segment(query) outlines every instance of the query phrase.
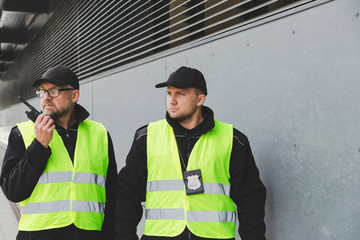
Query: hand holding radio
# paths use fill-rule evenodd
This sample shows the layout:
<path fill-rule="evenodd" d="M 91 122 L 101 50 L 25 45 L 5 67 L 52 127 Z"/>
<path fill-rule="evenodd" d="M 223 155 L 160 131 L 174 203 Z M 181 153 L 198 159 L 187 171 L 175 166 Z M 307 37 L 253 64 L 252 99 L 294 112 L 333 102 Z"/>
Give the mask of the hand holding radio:
<path fill-rule="evenodd" d="M 25 112 L 30 120 L 32 120 L 35 124 L 34 129 L 36 137 L 37 140 L 46 148 L 47 148 L 53 136 L 53 131 L 55 128 L 54 120 L 52 119 L 48 116 L 43 113 L 41 113 L 38 111 L 30 104 L 24 99 L 20 96 L 18 96 L 18 99 L 24 103 L 25 105 L 29 107 L 31 111 L 25 111 Z"/>
<path fill-rule="evenodd" d="M 34 131 L 35 131 L 36 139 L 46 148 L 47 148 L 53 136 L 53 131 L 55 128 L 54 120 L 52 119 L 48 116 L 43 113 L 41 113 L 37 118 L 35 122 Z"/>

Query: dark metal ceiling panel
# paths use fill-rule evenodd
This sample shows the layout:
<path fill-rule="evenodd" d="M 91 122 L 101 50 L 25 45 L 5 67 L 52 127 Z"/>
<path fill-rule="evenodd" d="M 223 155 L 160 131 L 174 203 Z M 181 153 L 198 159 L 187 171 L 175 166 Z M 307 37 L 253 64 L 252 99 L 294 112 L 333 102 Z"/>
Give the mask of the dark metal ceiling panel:
<path fill-rule="evenodd" d="M 46 22 L 50 18 L 51 14 L 39 12 L 47 12 L 50 6 L 54 5 L 51 0 L 13 0 L 9 1 L 0 1 L 1 10 L 2 14 L 0 20 L 0 72 L 1 73 L 0 79 L 4 78 L 4 73 L 13 62 L 12 62 L 23 48 L 36 34 Z M 46 8 L 46 10 L 39 10 L 42 8 Z"/>
<path fill-rule="evenodd" d="M 49 1 L 47 0 L 5 0 L 4 4 L 3 5 L 3 9 L 6 11 L 27 12 L 36 13 L 45 13 L 49 12 Z"/>
<path fill-rule="evenodd" d="M 27 43 L 26 38 L 26 34 L 24 31 L 20 31 L 13 29 L 0 29 L 0 42 L 3 43 L 23 44 Z"/>

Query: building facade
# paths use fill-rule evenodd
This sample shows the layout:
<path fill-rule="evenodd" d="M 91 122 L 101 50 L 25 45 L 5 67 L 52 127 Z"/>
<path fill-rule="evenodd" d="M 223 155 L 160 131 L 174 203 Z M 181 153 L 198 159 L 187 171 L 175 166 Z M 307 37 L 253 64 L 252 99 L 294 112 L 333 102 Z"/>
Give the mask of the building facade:
<path fill-rule="evenodd" d="M 68 65 L 79 75 L 81 96 L 79 103 L 91 112 L 90 118 L 103 123 L 111 133 L 119 169 L 123 166 L 136 129 L 152 121 L 164 118 L 166 109 L 166 95 L 164 89 L 153 88 L 155 84 L 166 80 L 169 74 L 181 66 L 189 66 L 201 70 L 207 80 L 209 93 L 205 104 L 214 110 L 216 119 L 231 123 L 248 136 L 263 181 L 268 191 L 266 208 L 267 240 L 333 239 L 358 240 L 360 231 L 356 223 L 360 220 L 360 160 L 360 109 L 357 105 L 360 101 L 360 4 L 359 0 L 234 1 L 95 1 L 65 0 L 58 4 L 43 26 L 11 63 L 3 74 L 0 83 L 0 115 L 1 141 L 5 146 L 8 132 L 15 123 L 26 120 L 25 111 L 27 107 L 15 99 L 20 94 L 39 109 L 39 102 L 30 83 L 48 68 L 59 63 Z"/>

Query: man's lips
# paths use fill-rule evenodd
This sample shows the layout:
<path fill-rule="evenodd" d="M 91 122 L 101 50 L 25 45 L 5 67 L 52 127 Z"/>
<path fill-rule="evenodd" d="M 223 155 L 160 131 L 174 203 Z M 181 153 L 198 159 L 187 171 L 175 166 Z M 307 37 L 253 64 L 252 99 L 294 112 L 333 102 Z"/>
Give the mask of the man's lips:
<path fill-rule="evenodd" d="M 54 107 L 54 105 L 52 104 L 45 104 L 44 107 Z"/>

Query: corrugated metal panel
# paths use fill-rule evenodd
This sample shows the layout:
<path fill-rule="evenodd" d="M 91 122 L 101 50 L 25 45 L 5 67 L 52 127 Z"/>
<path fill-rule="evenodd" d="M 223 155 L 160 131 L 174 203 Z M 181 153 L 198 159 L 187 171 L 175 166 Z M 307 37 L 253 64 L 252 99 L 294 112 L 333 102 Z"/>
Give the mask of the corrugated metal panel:
<path fill-rule="evenodd" d="M 196 0 L 130 1 L 81 0 L 64 0 L 59 6 L 51 18 L 34 39 L 28 45 L 4 77 L 7 81 L 19 81 L 10 93 L 2 87 L 0 92 L 7 94 L 1 94 L 2 106 L 14 103 L 16 92 L 20 93 L 26 98 L 35 97 L 34 90 L 31 85 L 34 80 L 42 75 L 45 70 L 57 64 L 65 64 L 74 70 L 82 80 L 158 53 L 199 39 L 203 39 L 250 22 L 258 18 L 314 1 L 306 0 L 215 0 L 194 1 Z"/>

